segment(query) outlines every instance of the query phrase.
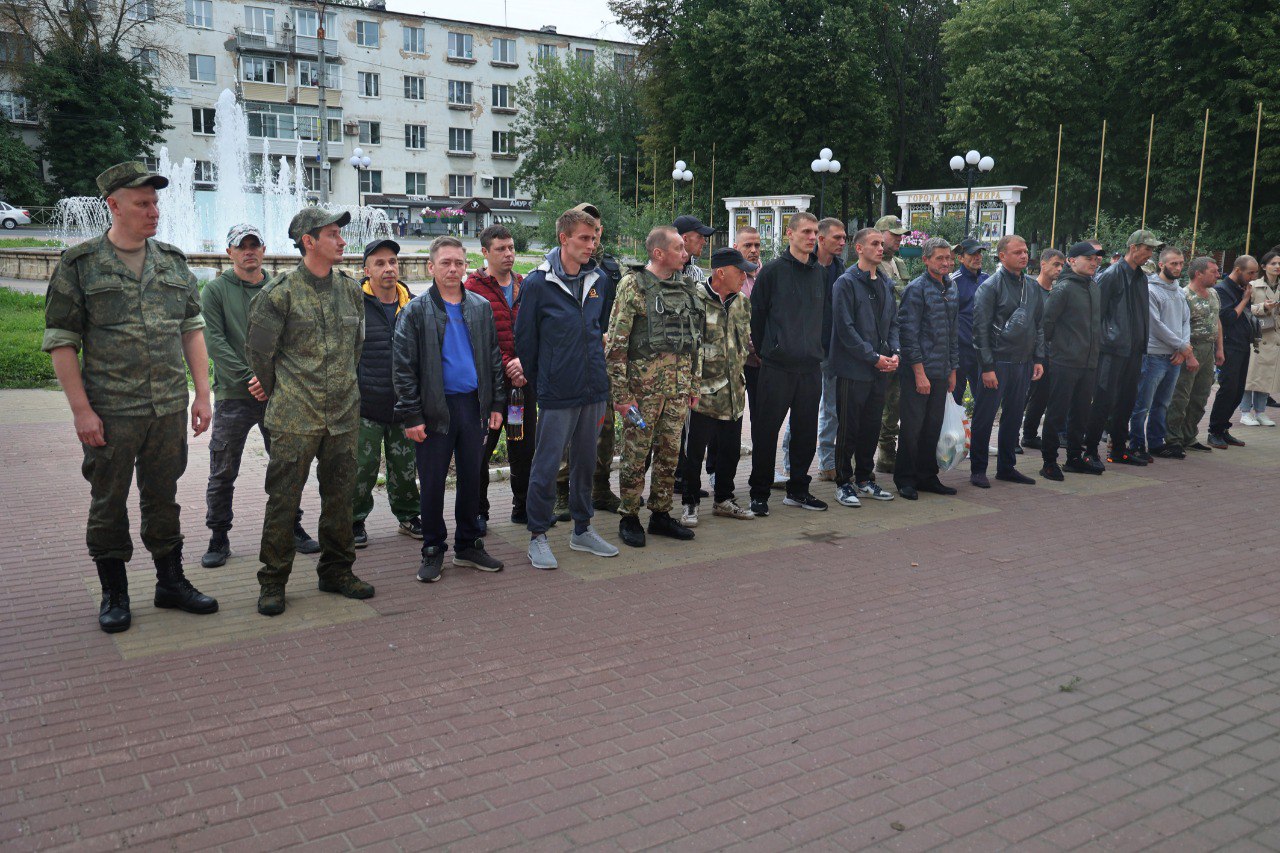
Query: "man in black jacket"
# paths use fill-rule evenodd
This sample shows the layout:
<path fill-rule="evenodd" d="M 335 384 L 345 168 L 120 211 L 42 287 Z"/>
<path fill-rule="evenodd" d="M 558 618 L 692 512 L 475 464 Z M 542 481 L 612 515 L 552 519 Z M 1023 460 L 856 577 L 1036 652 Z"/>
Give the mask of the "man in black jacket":
<path fill-rule="evenodd" d="M 382 239 L 367 244 L 364 253 L 364 275 L 365 341 L 357 371 L 361 400 L 353 516 L 354 543 L 357 550 L 368 546 L 368 537 L 365 522 L 374 507 L 373 495 L 385 446 L 387 495 L 393 513 L 399 521 L 399 532 L 417 539 L 423 538 L 419 515 L 420 495 L 416 481 L 414 445 L 406 436 L 395 414 L 395 394 L 392 378 L 392 338 L 401 311 L 414 296 L 398 279 L 398 254 L 401 248 L 394 240 Z"/>
<path fill-rule="evenodd" d="M 898 316 L 892 281 L 880 267 L 883 256 L 884 232 L 869 227 L 856 233 L 853 246 L 859 260 L 836 280 L 832 288 L 832 320 L 829 367 L 837 382 L 837 413 L 836 468 L 837 500 L 842 506 L 860 507 L 859 495 L 878 500 L 893 500 L 893 495 L 875 483 L 874 456 L 879 437 L 888 382 L 899 367 Z"/>
<path fill-rule="evenodd" d="M 1243 255 L 1235 259 L 1232 270 L 1214 288 L 1219 298 L 1224 360 L 1219 370 L 1219 386 L 1210 415 L 1208 444 L 1211 448 L 1226 449 L 1230 446 L 1245 446 L 1244 442 L 1231 435 L 1230 430 L 1232 416 L 1242 400 L 1252 345 L 1254 320 L 1250 308 L 1252 297 L 1251 282 L 1260 277 L 1259 265 L 1252 256 Z"/>
<path fill-rule="evenodd" d="M 1039 473 L 1048 480 L 1060 481 L 1065 479 L 1057 461 L 1060 434 L 1068 425 L 1066 470 L 1085 474 L 1102 474 L 1104 467 L 1095 455 L 1083 452 L 1081 427 L 1087 420 L 1099 357 L 1101 338 L 1101 300 L 1093 276 L 1105 251 L 1087 242 L 1079 242 L 1070 248 L 1067 261 L 1070 268 L 1060 274 L 1047 298 L 1043 319 L 1043 333 L 1048 376 L 1039 381 L 1050 383 L 1041 443 L 1043 466 Z"/>
<path fill-rule="evenodd" d="M 821 394 L 821 365 L 828 349 L 831 327 L 831 290 L 826 284 L 826 275 L 814 256 L 818 232 L 818 219 L 804 211 L 793 214 L 786 229 L 789 249 L 759 272 L 750 298 L 752 303 L 751 336 L 762 362 L 756 393 L 758 419 L 752 422 L 753 465 L 749 481 L 752 511 L 759 516 L 768 516 L 768 500 L 773 478 L 779 429 L 790 410 L 792 434 L 790 449 L 790 478 L 784 505 L 820 511 L 828 506 L 810 494 L 808 471 L 816 450 L 818 413 Z"/>
<path fill-rule="evenodd" d="M 506 400 L 502 362 L 491 306 L 486 298 L 462 288 L 467 253 L 459 239 L 439 236 L 431 245 L 429 267 L 434 280 L 427 292 L 411 301 L 397 324 L 393 341 L 395 412 L 403 422 L 405 435 L 416 443 L 416 459 L 421 488 L 421 516 L 423 524 L 423 555 L 416 579 L 427 584 L 440 580 L 447 535 L 443 514 L 445 483 L 450 461 L 455 462 L 456 476 L 454 564 L 496 573 L 504 564 L 486 553 L 479 524 L 480 495 L 483 489 L 483 452 L 489 430 L 501 428 Z"/>
<path fill-rule="evenodd" d="M 1085 439 L 1085 451 L 1096 457 L 1103 430 L 1109 431 L 1111 449 L 1108 462 L 1145 467 L 1147 461 L 1128 452 L 1129 422 L 1135 403 L 1149 336 L 1150 306 L 1147 274 L 1142 268 L 1162 244 L 1151 231 L 1139 230 L 1130 235 L 1124 256 L 1098 276 L 1097 285 L 1101 299 L 1102 342 L 1093 401 Z"/>
<path fill-rule="evenodd" d="M 999 265 L 995 272 L 979 286 L 974 299 L 973 338 L 981 366 L 982 385 L 975 400 L 971 433 L 971 483 L 978 488 L 990 488 L 987 476 L 990 437 L 997 408 L 1001 409 L 996 479 L 1013 483 L 1034 484 L 1035 480 L 1017 471 L 1015 465 L 1019 433 L 1030 382 L 1040 379 L 1043 372 L 1042 291 L 1036 280 L 1024 274 L 1030 256 L 1025 240 L 1017 235 L 1005 235 L 996 246 Z"/>

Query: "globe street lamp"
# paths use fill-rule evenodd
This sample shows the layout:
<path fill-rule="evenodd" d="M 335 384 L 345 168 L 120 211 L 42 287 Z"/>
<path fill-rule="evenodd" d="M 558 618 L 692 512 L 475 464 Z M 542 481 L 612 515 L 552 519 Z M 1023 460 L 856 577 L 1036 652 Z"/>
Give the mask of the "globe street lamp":
<path fill-rule="evenodd" d="M 827 173 L 834 174 L 840 172 L 841 166 L 840 161 L 832 159 L 833 153 L 831 149 L 824 147 L 819 153 L 819 158 L 811 161 L 811 171 L 822 175 L 819 209 L 819 218 L 824 218 L 825 186 Z"/>
<path fill-rule="evenodd" d="M 360 148 L 356 148 L 348 161 L 355 170 L 357 181 L 357 188 L 358 206 L 363 206 L 363 192 L 360 188 L 360 169 L 368 170 L 371 165 L 371 158 Z"/>
<path fill-rule="evenodd" d="M 681 182 L 692 182 L 693 178 L 693 172 L 688 169 L 685 161 L 681 160 L 676 160 L 671 176 L 673 180 L 672 198 L 673 200 L 673 215 L 676 210 L 676 185 Z"/>
<path fill-rule="evenodd" d="M 967 188 L 965 215 L 965 237 L 970 236 L 970 216 L 973 184 L 974 176 L 979 173 L 989 173 L 994 167 L 994 159 L 989 156 L 983 156 L 976 150 L 970 150 L 963 157 L 959 155 L 953 156 L 950 160 L 950 168 L 957 177 L 965 176 Z"/>

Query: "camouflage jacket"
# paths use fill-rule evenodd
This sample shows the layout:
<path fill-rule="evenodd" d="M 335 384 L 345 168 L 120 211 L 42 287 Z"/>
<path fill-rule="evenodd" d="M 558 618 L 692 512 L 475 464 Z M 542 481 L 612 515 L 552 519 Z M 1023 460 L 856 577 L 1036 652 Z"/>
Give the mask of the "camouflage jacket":
<path fill-rule="evenodd" d="M 648 322 L 644 284 L 658 283 L 664 292 L 700 305 L 691 286 L 680 272 L 668 279 L 660 280 L 644 267 L 628 271 L 619 283 L 605 340 L 605 359 L 614 402 L 619 403 L 656 394 L 669 397 L 692 396 L 695 392 L 694 377 L 700 374 L 700 349 L 695 342 L 689 353 L 660 352 L 648 357 L 640 357 L 648 336 Z M 701 317 L 695 319 L 695 329 L 701 329 Z"/>
<path fill-rule="evenodd" d="M 1207 296 L 1203 298 L 1197 295 L 1191 287 L 1182 288 L 1190 310 L 1190 336 L 1192 344 L 1216 343 L 1218 335 L 1220 305 L 1218 293 L 1212 288 L 1208 289 Z"/>
<path fill-rule="evenodd" d="M 364 339 L 364 311 L 362 289 L 354 279 L 336 268 L 326 278 L 317 278 L 301 264 L 294 271 L 274 277 L 250 305 L 246 346 L 247 361 L 269 398 L 264 424 L 269 431 L 307 435 L 344 433 L 358 428 L 360 395 L 356 376 Z"/>
<path fill-rule="evenodd" d="M 892 258 L 888 258 L 882 261 L 878 268 L 878 273 L 885 276 L 893 282 L 894 294 L 900 302 L 906 287 L 910 283 L 910 278 L 906 263 L 901 257 L 895 254 Z"/>
<path fill-rule="evenodd" d="M 699 285 L 698 292 L 705 314 L 702 337 L 700 382 L 696 392 L 699 399 L 693 411 L 720 420 L 736 420 L 742 416 L 746 403 L 746 389 L 744 368 L 750 347 L 750 301 L 740 294 L 731 297 L 727 305 L 707 285 Z"/>
<path fill-rule="evenodd" d="M 203 328 L 198 287 L 181 250 L 152 238 L 146 241 L 146 256 L 141 280 L 119 260 L 105 234 L 72 247 L 63 254 L 48 284 L 42 349 L 49 351 L 69 345 L 82 353 L 82 373 L 87 397 L 96 413 L 120 416 L 162 416 L 185 410 L 189 401 L 182 341 L 184 333 Z"/>

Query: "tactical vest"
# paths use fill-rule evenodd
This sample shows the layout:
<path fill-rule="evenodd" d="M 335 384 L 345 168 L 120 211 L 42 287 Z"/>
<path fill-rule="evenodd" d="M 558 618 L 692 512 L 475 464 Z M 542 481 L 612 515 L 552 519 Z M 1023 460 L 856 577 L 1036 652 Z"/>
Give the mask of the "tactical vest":
<path fill-rule="evenodd" d="M 640 359 L 651 358 L 660 353 L 689 354 L 700 345 L 700 332 L 703 320 L 702 311 L 690 287 L 661 281 L 646 275 L 641 286 L 645 301 L 644 329 L 638 329 L 633 326 L 631 356 Z"/>

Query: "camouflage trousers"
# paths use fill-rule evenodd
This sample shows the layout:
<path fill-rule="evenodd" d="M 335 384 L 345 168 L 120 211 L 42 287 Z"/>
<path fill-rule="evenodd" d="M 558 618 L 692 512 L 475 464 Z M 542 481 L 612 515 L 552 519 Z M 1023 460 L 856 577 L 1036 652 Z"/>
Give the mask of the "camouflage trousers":
<path fill-rule="evenodd" d="M 595 467 L 593 477 L 593 498 L 601 497 L 610 492 L 610 480 L 616 441 L 614 423 L 616 412 L 611 406 L 606 413 L 604 422 L 601 426 L 597 442 Z M 567 452 L 557 474 L 557 495 L 567 497 L 569 490 L 569 466 Z"/>
<path fill-rule="evenodd" d="M 106 444 L 100 448 L 83 445 L 82 475 L 89 482 L 91 497 L 85 541 L 92 560 L 119 559 L 128 562 L 134 553 L 126 504 L 136 468 L 141 522 L 140 531 L 143 545 L 154 558 L 161 558 L 181 548 L 183 541 L 180 525 L 180 507 L 176 500 L 177 483 L 185 471 L 187 462 L 186 410 L 158 417 L 139 417 L 101 416 Z"/>
<path fill-rule="evenodd" d="M 900 419 L 899 405 L 900 401 L 900 383 L 896 375 L 890 377 L 886 394 L 879 443 L 879 452 L 876 470 L 882 473 L 893 473 L 896 456 Z"/>
<path fill-rule="evenodd" d="M 321 511 L 317 539 L 322 546 L 316 570 L 324 578 L 352 565 L 356 559 L 352 526 L 352 497 L 355 485 L 357 429 L 339 434 L 307 435 L 283 433 L 274 436 L 265 482 L 268 497 L 263 526 L 259 558 L 263 565 L 258 574 L 259 583 L 285 583 L 290 575 L 295 555 L 294 524 L 303 489 L 308 478 L 313 460 L 317 462 L 317 474 L 321 504 Z"/>
<path fill-rule="evenodd" d="M 638 398 L 636 403 L 647 428 L 640 429 L 624 419 L 623 426 L 623 445 L 620 464 L 621 505 L 619 511 L 620 515 L 636 515 L 641 507 L 647 458 L 652 453 L 648 507 L 653 512 L 669 512 L 672 508 L 675 473 L 678 462 L 681 436 L 688 410 L 688 398 L 652 394 Z"/>
<path fill-rule="evenodd" d="M 413 441 L 405 437 L 403 426 L 398 424 L 387 424 L 361 418 L 357 441 L 357 466 L 353 504 L 353 522 L 364 522 L 373 510 L 374 502 L 373 495 L 385 447 L 387 495 L 393 515 L 400 521 L 407 521 L 419 515 L 420 494 L 416 479 L 416 455 Z"/>
<path fill-rule="evenodd" d="M 233 525 L 233 497 L 247 437 L 255 426 L 259 429 L 266 450 L 269 455 L 271 446 L 270 436 L 263 423 L 266 407 L 266 401 L 234 399 L 216 401 L 209 447 L 210 451 L 210 472 L 206 495 L 206 526 L 213 531 L 229 531 Z M 302 512 L 299 508 L 296 519 L 301 522 Z"/>
<path fill-rule="evenodd" d="M 1205 412 L 1208 398 L 1215 380 L 1214 363 L 1216 341 L 1210 340 L 1193 344 L 1193 352 L 1201 367 L 1196 371 L 1182 370 L 1177 381 L 1167 416 L 1167 443 L 1179 445 L 1184 449 L 1196 442 L 1199 424 Z"/>

